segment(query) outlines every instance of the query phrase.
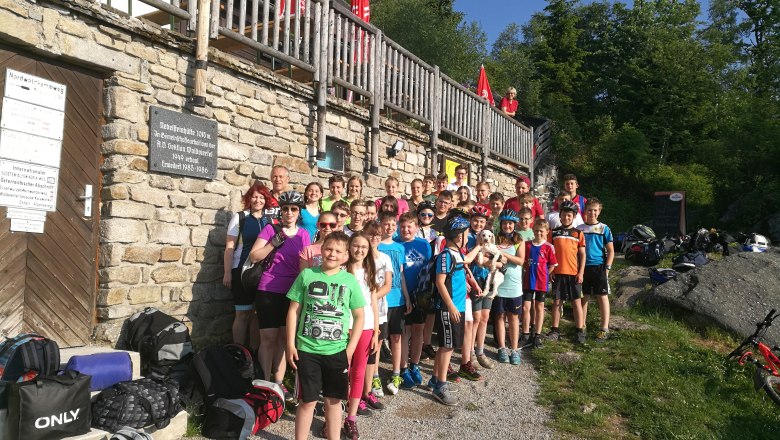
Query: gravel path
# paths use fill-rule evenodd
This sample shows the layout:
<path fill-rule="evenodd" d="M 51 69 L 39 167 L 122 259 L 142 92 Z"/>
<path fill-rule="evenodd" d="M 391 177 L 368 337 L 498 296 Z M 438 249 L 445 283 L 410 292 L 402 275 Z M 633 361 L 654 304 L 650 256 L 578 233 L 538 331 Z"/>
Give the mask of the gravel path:
<path fill-rule="evenodd" d="M 375 411 L 371 417 L 358 417 L 358 425 L 362 439 L 437 439 L 482 440 L 496 438 L 549 439 L 554 437 L 553 432 L 546 425 L 549 420 L 549 411 L 536 403 L 538 388 L 536 381 L 536 372 L 526 360 L 527 353 L 523 353 L 523 363 L 518 366 L 497 363 L 495 348 L 486 346 L 489 356 L 493 359 L 495 368 L 491 370 L 480 369 L 484 379 L 476 383 L 464 380 L 451 386 L 459 402 L 458 406 L 448 407 L 437 402 L 426 388 L 402 390 L 395 396 L 387 395 L 382 401 L 387 407 L 382 411 Z M 253 439 L 293 439 L 294 418 L 286 413 L 282 420 L 271 426 Z M 325 420 L 318 414 L 313 422 L 311 438 L 315 438 Z M 430 376 L 432 364 L 430 360 L 422 362 L 421 369 L 426 383 Z M 388 365 L 383 363 L 379 369 L 386 375 Z M 453 364 L 459 360 L 459 355 L 453 355 Z"/>

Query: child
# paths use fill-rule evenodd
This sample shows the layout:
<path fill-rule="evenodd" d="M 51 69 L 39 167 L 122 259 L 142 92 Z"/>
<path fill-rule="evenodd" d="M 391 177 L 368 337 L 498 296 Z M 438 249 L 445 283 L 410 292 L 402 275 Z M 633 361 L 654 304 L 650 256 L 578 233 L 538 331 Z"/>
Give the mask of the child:
<path fill-rule="evenodd" d="M 516 211 L 505 209 L 501 213 L 499 217 L 501 228 L 501 233 L 497 239 L 497 246 L 502 254 L 502 260 L 505 264 L 504 282 L 497 288 L 497 296 L 493 304 L 493 311 L 495 318 L 495 334 L 499 346 L 498 357 L 499 362 L 519 365 L 521 360 L 518 348 L 519 326 L 519 319 L 518 315 L 522 309 L 522 266 L 524 262 L 525 247 L 519 234 L 514 231 L 518 219 Z M 506 348 L 506 338 L 504 324 L 505 316 L 509 324 L 509 337 L 511 350 Z"/>
<path fill-rule="evenodd" d="M 466 232 L 469 227 L 469 222 L 465 218 L 456 215 L 450 217 L 445 226 L 443 233 L 445 240 L 445 249 L 436 257 L 435 266 L 435 285 L 438 293 L 436 319 L 439 348 L 436 352 L 432 377 L 428 384 L 432 388 L 434 397 L 445 405 L 456 405 L 457 401 L 452 395 L 447 382 L 447 375 L 451 357 L 453 351 L 461 347 L 464 334 L 463 320 L 465 311 L 467 290 L 464 265 L 469 264 L 482 247 L 477 244 L 472 251 L 464 257 L 461 250 L 466 243 Z"/>
<path fill-rule="evenodd" d="M 366 415 L 371 415 L 371 408 L 381 409 L 383 406 L 370 391 L 371 387 L 371 376 L 366 374 L 366 370 L 369 354 L 377 352 L 379 335 L 378 312 L 376 294 L 378 287 L 376 273 L 375 254 L 368 238 L 364 234 L 357 232 L 349 239 L 349 258 L 345 268 L 356 277 L 366 304 L 363 308 L 364 316 L 364 323 L 362 329 L 351 328 L 352 332 L 359 331 L 361 335 L 349 366 L 350 386 L 348 406 L 348 415 L 343 425 L 342 432 L 347 439 L 358 439 L 359 435 L 356 423 L 357 414 Z M 368 403 L 373 400 L 372 405 Z"/>
<path fill-rule="evenodd" d="M 423 238 L 430 243 L 436 239 L 437 233 L 431 226 L 435 214 L 434 213 L 435 207 L 433 203 L 426 201 L 418 205 L 417 214 L 419 225 L 417 233 L 417 237 Z"/>
<path fill-rule="evenodd" d="M 287 294 L 290 302 L 286 320 L 287 338 L 287 361 L 297 372 L 296 379 L 297 385 L 296 394 L 300 402 L 297 408 L 295 422 L 295 439 L 303 440 L 308 438 L 316 404 L 320 394 L 324 397 L 327 437 L 332 440 L 340 438 L 341 401 L 347 399 L 349 383 L 348 373 L 349 363 L 361 337 L 361 332 L 352 332 L 347 339 L 350 314 L 355 328 L 363 328 L 365 301 L 357 281 L 353 275 L 343 270 L 342 266 L 347 260 L 347 249 L 348 237 L 340 232 L 334 232 L 326 238 L 322 246 L 322 266 L 305 269 L 298 276 Z"/>
<path fill-rule="evenodd" d="M 348 179 L 347 184 L 347 194 L 346 201 L 351 204 L 353 202 L 362 198 L 363 181 L 360 176 L 354 175 Z"/>
<path fill-rule="evenodd" d="M 393 285 L 386 297 L 388 309 L 387 317 L 388 323 L 388 331 L 392 356 L 392 375 L 387 385 L 388 391 L 395 396 L 398 392 L 402 381 L 400 376 L 402 360 L 408 358 L 408 345 L 404 346 L 401 341 L 404 330 L 404 316 L 411 312 L 411 303 L 404 277 L 405 254 L 403 246 L 393 241 L 392 237 L 397 230 L 397 222 L 395 214 L 391 212 L 382 212 L 379 217 L 382 236 L 382 239 L 378 246 L 379 251 L 389 256 L 392 263 L 393 273 Z"/>
<path fill-rule="evenodd" d="M 545 295 L 548 289 L 548 276 L 557 265 L 555 250 L 551 244 L 546 241 L 549 231 L 549 224 L 544 219 L 535 219 L 533 227 L 534 239 L 526 241 L 525 277 L 523 279 L 523 334 L 520 341 L 520 346 L 532 345 L 535 349 L 542 346 L 540 333 L 543 327 Z M 533 335 L 530 334 L 532 304 L 534 324 Z"/>
<path fill-rule="evenodd" d="M 436 198 L 436 194 L 434 193 L 434 189 L 436 178 L 433 174 L 426 174 L 423 179 L 423 199 L 432 203 L 435 203 Z"/>
<path fill-rule="evenodd" d="M 487 182 L 483 181 L 476 184 L 476 199 L 477 205 L 482 205 L 486 207 L 486 208 L 490 208 L 490 203 L 489 198 L 491 193 L 490 184 Z"/>
<path fill-rule="evenodd" d="M 447 174 L 442 172 L 442 173 L 437 174 L 435 184 L 435 188 L 434 195 L 439 196 L 443 191 L 447 191 L 448 183 L 448 178 Z"/>
<path fill-rule="evenodd" d="M 402 368 L 401 375 L 403 388 L 412 388 L 422 384 L 423 380 L 419 367 L 423 344 L 423 330 L 426 314 L 415 306 L 416 288 L 419 284 L 419 277 L 422 270 L 428 266 L 432 257 L 430 244 L 427 240 L 417 237 L 418 227 L 417 215 L 410 212 L 402 215 L 400 219 L 400 236 L 398 240 L 403 247 L 405 255 L 404 278 L 411 299 L 412 311 L 405 316 L 405 331 L 402 346 L 409 346 L 409 339 L 411 339 L 409 368 L 406 368 L 406 358 L 402 358 Z"/>
<path fill-rule="evenodd" d="M 562 202 L 567 201 L 571 201 L 571 197 L 567 192 L 562 192 L 555 198 L 555 203 L 553 207 L 554 210 L 547 214 L 547 220 L 550 225 L 550 228 L 553 229 L 557 228 L 561 226 L 560 213 L 558 207 Z M 582 218 L 578 210 L 575 215 L 572 223 L 572 227 L 576 228 L 583 223 Z"/>
<path fill-rule="evenodd" d="M 410 212 L 416 213 L 417 209 L 420 204 L 424 202 L 423 193 L 423 182 L 420 178 L 415 178 L 410 184 L 410 196 L 407 201 L 409 208 Z"/>
<path fill-rule="evenodd" d="M 450 208 L 451 208 L 453 198 L 452 193 L 444 189 L 438 196 L 435 205 L 434 217 L 432 222 L 431 227 L 438 232 L 442 232 L 447 221 Z"/>
<path fill-rule="evenodd" d="M 582 292 L 581 287 L 583 280 L 586 256 L 584 234 L 572 226 L 575 216 L 578 212 L 578 207 L 572 202 L 567 200 L 560 203 L 560 216 L 561 226 L 551 230 L 548 240 L 554 245 L 558 265 L 555 269 L 553 276 L 553 293 L 555 298 L 552 313 L 552 326 L 547 338 L 556 342 L 560 336 L 558 328 L 561 315 L 561 306 L 563 301 L 571 301 L 576 329 L 576 343 L 585 345 L 584 323 L 581 304 Z"/>
<path fill-rule="evenodd" d="M 328 196 L 321 199 L 321 206 L 323 211 L 332 211 L 332 206 L 334 203 L 343 199 L 343 194 L 345 183 L 343 176 L 339 175 L 333 175 L 328 179 L 329 191 L 330 192 Z"/>
<path fill-rule="evenodd" d="M 569 173 L 562 176 L 563 183 L 562 192 L 566 193 L 570 196 L 570 200 L 578 206 L 578 214 L 584 215 L 585 204 L 587 203 L 587 199 L 581 195 L 576 194 L 579 187 L 578 181 L 576 175 Z M 552 209 L 557 209 L 559 204 L 557 200 Z"/>
<path fill-rule="evenodd" d="M 343 230 L 348 236 L 352 236 L 355 232 L 359 232 L 364 228 L 366 221 L 366 203 L 362 200 L 358 199 L 351 202 L 350 207 L 350 223 L 345 225 Z"/>
<path fill-rule="evenodd" d="M 499 217 L 505 202 L 504 201 L 504 196 L 498 192 L 493 192 L 489 197 L 489 205 L 491 212 L 491 216 L 488 220 L 488 225 L 485 227 L 489 227 L 494 234 L 498 236 L 500 232 L 500 224 Z"/>
<path fill-rule="evenodd" d="M 470 188 L 467 186 L 459 186 L 461 187 L 457 188 L 456 192 L 459 202 L 466 202 L 471 201 Z"/>
<path fill-rule="evenodd" d="M 315 235 L 317 238 L 316 242 L 306 247 L 299 252 L 300 262 L 300 271 L 306 268 L 320 266 L 322 259 L 321 246 L 327 236 L 331 233 L 338 230 L 336 218 L 332 212 L 323 212 L 320 216 L 317 225 L 318 231 Z"/>
<path fill-rule="evenodd" d="M 532 226 L 534 223 L 534 219 L 532 215 L 532 211 L 528 208 L 522 208 L 519 213 L 519 218 L 520 220 L 517 225 L 516 231 L 520 234 L 524 241 L 529 241 L 534 239 L 535 235 Z"/>
<path fill-rule="evenodd" d="M 361 233 L 368 238 L 375 258 L 377 290 L 375 294 L 377 299 L 379 334 L 377 347 L 381 346 L 382 341 L 387 337 L 387 307 L 386 296 L 392 287 L 393 279 L 392 263 L 387 255 L 377 249 L 382 237 L 379 224 L 375 222 L 371 222 L 366 225 Z M 384 396 L 382 385 L 378 372 L 379 362 L 378 353 L 374 352 L 369 356 L 366 374 L 366 393 L 370 389 L 371 396 L 367 396 L 366 402 L 373 409 L 382 409 L 383 405 L 376 399 Z M 373 203 L 368 202 L 371 207 Z"/>
<path fill-rule="evenodd" d="M 606 225 L 598 221 L 602 206 L 601 202 L 596 198 L 592 198 L 585 203 L 585 223 L 577 227 L 584 232 L 586 245 L 585 249 L 586 255 L 585 269 L 582 286 L 584 296 L 582 307 L 583 322 L 586 322 L 588 302 L 591 295 L 596 295 L 601 315 L 601 326 L 595 340 L 599 342 L 605 342 L 608 336 L 608 332 L 610 313 L 608 276 L 614 257 L 613 237 L 610 228 Z"/>
<path fill-rule="evenodd" d="M 378 216 L 377 211 L 378 211 L 377 206 L 369 201 L 367 201 L 366 204 L 366 224 L 374 222 L 376 222 Z"/>
<path fill-rule="evenodd" d="M 476 297 L 472 294 L 473 328 L 474 349 L 477 361 L 483 368 L 492 369 L 493 365 L 484 353 L 484 345 L 487 327 L 489 319 L 490 311 L 492 307 L 493 299 L 483 296 Z M 472 250 L 476 244 L 476 235 L 484 230 L 491 213 L 488 208 L 481 205 L 476 205 L 470 212 L 470 228 L 467 249 Z M 477 283 L 481 289 L 485 289 L 485 284 L 491 268 L 489 264 L 481 266 L 472 261 L 471 267 L 471 271 Z M 468 367 L 472 367 L 469 363 Z"/>
<path fill-rule="evenodd" d="M 379 199 L 378 210 L 380 215 L 385 212 L 389 212 L 393 213 L 396 217 L 397 220 L 400 215 L 399 212 L 399 200 L 394 197 L 389 195 L 383 197 Z"/>
<path fill-rule="evenodd" d="M 343 231 L 344 229 L 350 214 L 350 209 L 348 204 L 344 200 L 339 200 L 332 204 L 331 211 L 336 218 L 338 225 L 338 231 Z"/>
<path fill-rule="evenodd" d="M 407 201 L 402 199 L 398 193 L 399 182 L 397 178 L 391 176 L 386 179 L 385 184 L 386 196 L 392 196 L 396 201 L 397 211 L 397 215 L 399 216 L 404 213 L 409 211 L 409 207 Z M 382 208 L 380 206 L 387 197 L 376 199 L 375 203 L 380 213 Z"/>

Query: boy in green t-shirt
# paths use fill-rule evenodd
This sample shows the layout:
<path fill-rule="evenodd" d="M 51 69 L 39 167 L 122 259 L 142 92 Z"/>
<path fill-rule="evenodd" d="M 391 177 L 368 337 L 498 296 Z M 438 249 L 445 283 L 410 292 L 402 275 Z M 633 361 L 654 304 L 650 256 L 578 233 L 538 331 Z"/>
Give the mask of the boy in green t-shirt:
<path fill-rule="evenodd" d="M 518 222 L 515 230 L 518 232 L 523 239 L 523 241 L 532 241 L 535 237 L 534 232 L 532 226 L 534 222 L 534 218 L 532 212 L 532 210 L 524 206 L 519 212 L 519 222 Z"/>
<path fill-rule="evenodd" d="M 362 328 L 364 317 L 362 307 L 366 304 L 356 277 L 341 268 L 348 258 L 348 237 L 342 232 L 333 232 L 326 237 L 321 248 L 322 266 L 304 269 L 297 278 L 286 296 L 291 300 L 287 316 L 287 361 L 297 372 L 296 398 L 301 402 L 297 407 L 295 423 L 295 439 L 308 439 L 316 403 L 321 393 L 324 398 L 327 439 L 340 439 L 341 417 L 341 401 L 347 399 L 349 382 L 348 373 L 349 364 L 362 332 L 349 332 L 350 315 L 353 321 L 353 328 Z"/>

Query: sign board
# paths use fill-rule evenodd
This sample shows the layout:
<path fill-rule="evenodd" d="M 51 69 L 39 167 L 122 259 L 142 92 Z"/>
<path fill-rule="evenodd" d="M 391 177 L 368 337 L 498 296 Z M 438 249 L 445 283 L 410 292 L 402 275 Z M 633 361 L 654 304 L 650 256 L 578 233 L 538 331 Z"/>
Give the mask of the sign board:
<path fill-rule="evenodd" d="M 66 86 L 49 80 L 10 69 L 6 69 L 5 92 L 4 96 L 10 98 L 64 112 L 66 99 Z"/>
<path fill-rule="evenodd" d="M 150 106 L 149 165 L 150 170 L 173 174 L 212 179 L 216 177 L 217 165 L 217 146 L 218 134 L 216 121 L 210 120 L 165 109 L 158 107 Z"/>
<path fill-rule="evenodd" d="M 24 209 L 20 208 L 7 208 L 6 217 L 10 219 L 17 219 L 39 221 L 46 221 L 46 211 L 41 211 Z"/>
<path fill-rule="evenodd" d="M 44 165 L 59 168 L 61 152 L 61 142 L 56 140 L 24 133 L 12 130 L 0 129 L 0 158 Z"/>
<path fill-rule="evenodd" d="M 26 133 L 33 135 L 45 137 L 61 141 L 63 137 L 64 121 L 64 112 L 29 103 L 5 97 L 3 99 L 2 117 L 0 119 L 0 128 L 9 129 Z"/>
<path fill-rule="evenodd" d="M 685 204 L 686 206 L 685 192 L 679 191 L 665 191 L 661 192 L 655 192 L 654 199 L 654 213 L 653 228 L 657 236 L 663 236 L 668 234 L 673 236 L 684 235 L 686 232 L 686 215 Z"/>
<path fill-rule="evenodd" d="M 43 221 L 28 220 L 12 218 L 10 226 L 10 231 L 15 232 L 23 232 L 40 233 L 44 233 L 44 226 L 45 222 Z"/>
<path fill-rule="evenodd" d="M 0 160 L 0 206 L 15 207 L 34 210 L 55 211 L 57 194 L 59 169 L 55 168 L 6 160 Z"/>

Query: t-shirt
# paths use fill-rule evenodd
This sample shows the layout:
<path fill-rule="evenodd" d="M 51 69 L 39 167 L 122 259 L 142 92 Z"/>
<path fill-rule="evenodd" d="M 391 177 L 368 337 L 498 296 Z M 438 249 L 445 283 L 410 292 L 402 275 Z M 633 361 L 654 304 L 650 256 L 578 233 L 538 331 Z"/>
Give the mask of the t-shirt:
<path fill-rule="evenodd" d="M 364 316 L 364 321 L 363 330 L 373 330 L 375 318 L 371 305 L 371 291 L 366 281 L 365 272 L 364 268 L 356 270 L 355 276 L 357 280 L 364 298 L 365 304 L 363 308 Z M 350 318 L 350 329 L 352 329 L 352 321 Z"/>
<path fill-rule="evenodd" d="M 550 231 L 548 239 L 554 246 L 558 265 L 555 269 L 554 274 L 575 275 L 578 273 L 578 249 L 585 246 L 585 241 L 583 232 L 573 227 L 567 228 L 559 227 Z"/>
<path fill-rule="evenodd" d="M 523 239 L 525 241 L 533 240 L 534 238 L 534 234 L 533 229 L 528 228 L 530 229 L 523 230 L 516 228 L 515 230 Z"/>
<path fill-rule="evenodd" d="M 279 218 L 281 213 L 281 209 L 278 203 L 277 199 L 272 196 L 270 199 L 266 199 L 266 202 L 263 211 L 263 225 L 272 224 L 279 224 Z"/>
<path fill-rule="evenodd" d="M 378 250 L 388 256 L 392 264 L 393 277 L 391 290 L 386 297 L 388 307 L 397 307 L 405 305 L 405 301 L 402 290 L 401 273 L 402 269 L 405 264 L 405 252 L 403 246 L 398 243 L 394 242 L 392 243 L 379 243 Z"/>
<path fill-rule="evenodd" d="M 430 243 L 435 240 L 438 234 L 433 228 L 429 226 L 430 227 L 420 227 L 416 233 L 416 237 L 424 239 Z"/>
<path fill-rule="evenodd" d="M 515 99 L 511 100 L 511 102 L 505 97 L 500 101 L 499 108 L 502 109 L 506 108 L 506 111 L 510 113 L 516 113 L 518 106 L 519 102 Z"/>
<path fill-rule="evenodd" d="M 613 241 L 613 236 L 609 227 L 603 223 L 599 222 L 593 225 L 584 223 L 576 227 L 585 233 L 586 253 L 586 266 L 597 265 L 601 265 L 606 263 L 606 245 Z"/>
<path fill-rule="evenodd" d="M 320 267 L 304 269 L 295 279 L 286 297 L 301 304 L 296 339 L 298 349 L 304 352 L 321 355 L 330 355 L 345 350 L 348 342 L 350 311 L 363 307 L 366 303 L 357 280 L 352 274 L 343 269 L 332 275 L 325 274 Z"/>
<path fill-rule="evenodd" d="M 517 197 L 512 197 L 505 202 L 503 209 L 511 209 L 518 213 L 519 213 L 522 207 Z M 533 219 L 544 216 L 544 212 L 537 198 L 534 196 L 534 203 L 531 209 Z"/>
<path fill-rule="evenodd" d="M 286 293 L 294 281 L 300 270 L 300 253 L 305 247 L 310 245 L 310 241 L 308 232 L 302 228 L 298 228 L 295 236 L 287 238 L 283 244 L 277 249 L 272 263 L 269 269 L 263 273 L 259 283 L 258 290 L 282 294 Z M 268 241 L 276 234 L 272 225 L 267 225 L 261 232 L 259 238 Z"/>
<path fill-rule="evenodd" d="M 322 209 L 323 212 L 327 211 L 331 211 L 332 205 L 337 201 L 336 199 L 332 199 L 331 196 L 327 196 L 329 197 L 323 197 L 320 202 Z M 346 201 L 345 197 L 338 200 Z"/>
<path fill-rule="evenodd" d="M 432 250 L 429 242 L 421 238 L 413 238 L 412 240 L 400 243 L 404 249 L 405 256 L 404 277 L 409 295 L 413 298 L 416 296 L 420 273 L 429 263 L 432 257 Z"/>
<path fill-rule="evenodd" d="M 243 229 L 241 231 L 241 237 L 238 236 L 240 223 L 239 213 L 235 213 L 230 220 L 228 227 L 227 235 L 238 238 L 234 250 L 231 268 L 235 269 L 242 266 L 245 261 L 264 224 L 262 216 L 260 219 L 256 218 L 248 211 L 243 211 L 245 218 Z"/>
<path fill-rule="evenodd" d="M 586 205 L 587 199 L 583 196 L 578 194 L 571 200 L 578 206 L 579 210 L 580 215 L 584 215 L 585 203 Z M 556 211 L 558 210 L 558 204 L 557 200 L 554 200 L 553 203 L 552 209 Z"/>
<path fill-rule="evenodd" d="M 434 215 L 433 220 L 431 224 L 431 228 L 437 232 L 442 233 L 444 228 L 446 225 L 449 216 L 447 215 L 440 219 Z"/>
<path fill-rule="evenodd" d="M 522 296 L 522 266 L 507 262 L 504 274 L 504 280 L 499 286 L 497 290 L 497 296 L 504 298 L 516 298 Z M 506 246 L 502 245 L 498 245 L 498 248 L 509 255 L 517 255 L 519 246 L 523 246 L 523 242 L 519 244 Z"/>
<path fill-rule="evenodd" d="M 299 254 L 300 258 L 307 261 L 309 267 L 313 267 L 321 265 L 322 261 L 321 249 L 322 243 L 316 243 L 308 246 L 303 249 Z"/>
<path fill-rule="evenodd" d="M 308 232 L 310 237 L 310 241 L 314 241 L 317 231 L 317 224 L 319 217 L 319 212 L 316 216 L 311 214 L 306 208 L 300 210 L 301 216 L 301 222 L 300 226 L 304 228 Z"/>
<path fill-rule="evenodd" d="M 375 262 L 376 266 L 376 284 L 381 288 L 385 283 L 387 272 L 393 273 L 392 263 L 387 255 L 381 252 L 378 252 Z M 379 298 L 377 303 L 379 316 L 379 325 L 387 322 L 388 307 L 386 297 Z"/>
<path fill-rule="evenodd" d="M 554 247 L 546 241 L 538 245 L 535 244 L 531 241 L 525 241 L 525 276 L 523 282 L 524 290 L 531 290 L 545 292 L 548 290 L 548 267 L 551 265 L 557 265 L 557 260 Z"/>
<path fill-rule="evenodd" d="M 553 211 L 547 214 L 547 219 L 550 229 L 554 229 L 562 226 L 560 219 L 560 213 L 556 211 Z M 571 227 L 576 228 L 583 224 L 584 222 L 580 214 L 578 212 L 574 218 L 572 222 Z"/>
<path fill-rule="evenodd" d="M 446 247 L 445 250 L 437 255 L 435 263 L 435 274 L 447 274 L 452 272 L 452 275 L 446 278 L 446 287 L 456 309 L 460 312 L 465 312 L 467 291 L 466 278 L 463 255 L 459 252 Z M 443 302 L 439 307 L 444 309 Z M 443 293 L 439 292 L 440 296 Z"/>

